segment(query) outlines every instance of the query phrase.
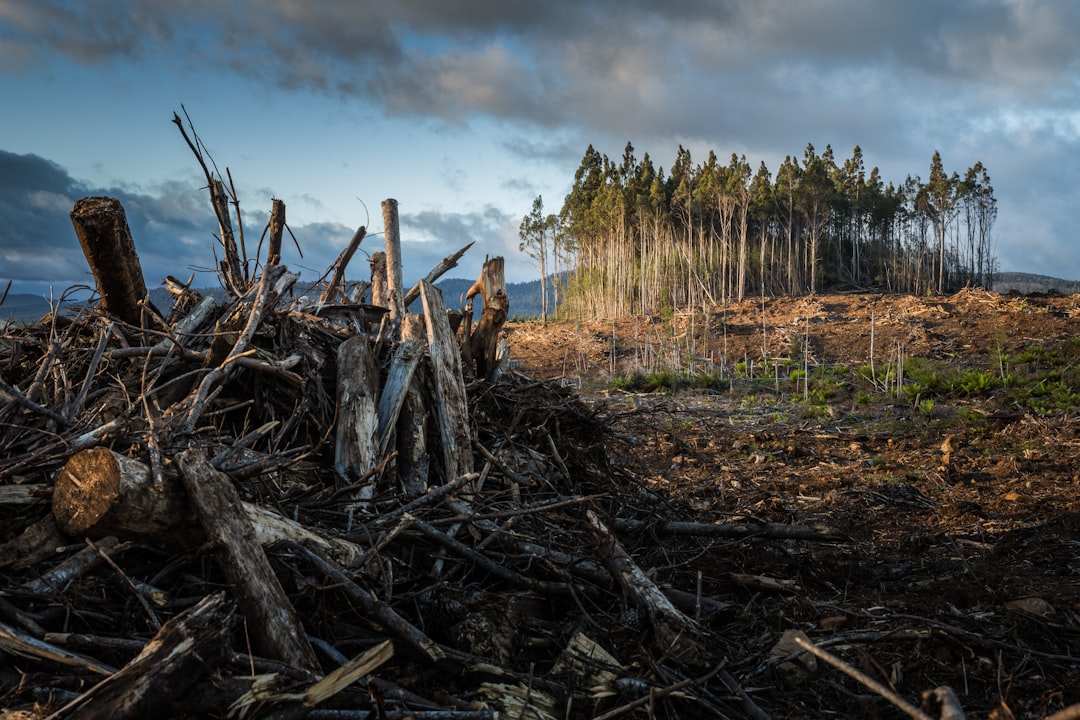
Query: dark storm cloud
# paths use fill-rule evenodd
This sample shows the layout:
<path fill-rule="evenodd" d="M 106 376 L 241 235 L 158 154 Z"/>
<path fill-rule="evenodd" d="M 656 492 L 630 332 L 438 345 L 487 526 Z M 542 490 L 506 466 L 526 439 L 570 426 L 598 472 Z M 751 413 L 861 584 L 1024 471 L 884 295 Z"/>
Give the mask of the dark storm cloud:
<path fill-rule="evenodd" d="M 712 148 L 722 157 L 735 150 L 774 169 L 785 154 L 800 156 L 808 141 L 846 157 L 856 143 L 866 151 L 868 166 L 880 165 L 887 180 L 901 182 L 907 174 L 925 174 L 929 157 L 938 149 L 959 173 L 978 159 L 986 164 L 1002 199 L 1001 234 L 1023 222 L 1009 216 L 1007 198 L 1035 196 L 1051 210 L 1041 191 L 1059 194 L 1067 185 L 1062 160 L 1079 152 L 1080 4 L 1067 0 L 800 0 L 694 0 L 669 4 L 646 0 L 554 0 L 544 3 L 491 0 L 407 0 L 391 3 L 366 0 L 101 1 L 77 5 L 46 0 L 0 0 L 0 62 L 11 68 L 36 56 L 61 54 L 81 63 L 141 60 L 167 52 L 182 54 L 186 61 L 278 86 L 368 103 L 388 113 L 466 125 L 477 118 L 494 119 L 508 132 L 494 139 L 526 160 L 553 157 L 571 173 L 587 143 L 614 157 L 629 138 L 658 165 L 669 166 L 679 143 L 693 149 L 696 161 Z M 1058 160 L 1026 177 L 1010 174 L 1021 162 L 1009 153 L 1043 152 L 1044 145 Z M 1075 214 L 1067 210 L 1059 218 L 1028 221 L 1069 241 L 1080 233 Z M 1041 139 L 1031 150 L 1023 141 L 1034 128 Z M 1047 115 L 1059 126 L 1042 138 Z"/>
<path fill-rule="evenodd" d="M 131 188 L 95 188 L 71 178 L 62 167 L 37 155 L 21 155 L 0 151 L 0 281 L 13 280 L 13 292 L 45 293 L 50 286 L 60 291 L 70 285 L 92 283 L 88 267 L 71 224 L 70 213 L 79 198 L 98 195 L 116 197 L 123 205 L 148 286 L 155 286 L 170 274 L 185 277 L 196 268 L 212 269 L 216 226 L 203 221 L 213 217 L 209 204 L 194 185 L 172 182 L 147 190 Z"/>

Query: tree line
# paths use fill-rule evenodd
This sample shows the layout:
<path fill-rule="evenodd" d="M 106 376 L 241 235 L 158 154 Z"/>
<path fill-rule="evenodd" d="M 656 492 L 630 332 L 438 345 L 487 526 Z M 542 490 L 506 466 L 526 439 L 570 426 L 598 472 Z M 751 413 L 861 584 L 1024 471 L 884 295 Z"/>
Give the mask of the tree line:
<path fill-rule="evenodd" d="M 544 303 L 579 317 L 609 317 L 722 304 L 754 295 L 797 295 L 838 288 L 871 288 L 894 293 L 946 293 L 970 284 L 990 288 L 996 263 L 992 230 L 998 211 L 988 171 L 979 161 L 962 175 L 945 171 L 939 152 L 933 154 L 926 182 L 910 174 L 901 184 L 885 183 L 876 167 L 867 172 L 860 146 L 839 165 L 830 146 L 820 154 L 808 143 L 801 159 L 787 156 L 774 175 L 762 161 L 755 172 L 744 155 L 733 154 L 725 166 L 712 151 L 704 163 L 694 163 L 689 150 L 680 146 L 669 173 L 654 165 L 647 152 L 639 161 L 629 141 L 618 163 L 588 146 L 559 214 L 546 214 L 539 195 L 519 227 L 520 249 L 534 261 L 544 280 Z"/>

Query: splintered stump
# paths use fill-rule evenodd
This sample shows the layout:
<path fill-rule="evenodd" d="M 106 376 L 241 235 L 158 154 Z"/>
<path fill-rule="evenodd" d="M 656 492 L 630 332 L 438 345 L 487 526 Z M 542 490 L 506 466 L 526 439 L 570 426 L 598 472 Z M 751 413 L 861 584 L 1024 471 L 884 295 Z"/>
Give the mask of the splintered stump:
<path fill-rule="evenodd" d="M 504 268 L 504 258 L 496 257 L 486 261 L 479 277 L 467 293 L 466 300 L 479 293 L 483 300 L 483 308 L 480 320 L 468 340 L 468 355 L 475 363 L 476 377 L 480 379 L 491 379 L 497 367 L 497 353 L 499 336 L 508 316 L 509 302 L 505 287 Z"/>
<path fill-rule="evenodd" d="M 69 217 L 94 277 L 104 310 L 130 325 L 140 326 L 141 311 L 140 304 L 148 295 L 141 268 L 123 207 L 117 199 L 105 197 L 88 197 L 77 201 Z"/>

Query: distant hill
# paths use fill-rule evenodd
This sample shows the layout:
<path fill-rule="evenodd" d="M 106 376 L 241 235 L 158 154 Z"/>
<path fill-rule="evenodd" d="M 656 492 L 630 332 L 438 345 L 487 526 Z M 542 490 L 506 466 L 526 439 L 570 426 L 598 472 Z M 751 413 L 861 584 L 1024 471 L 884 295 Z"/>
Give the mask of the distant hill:
<path fill-rule="evenodd" d="M 1080 282 L 1027 273 L 1004 272 L 994 274 L 994 290 L 1003 294 L 1016 291 L 1022 294 L 1039 293 L 1054 291 L 1064 294 L 1080 294 Z M 30 294 L 9 294 L 0 309 L 0 328 L 9 320 L 16 322 L 35 322 L 50 311 L 49 302 L 43 297 Z M 535 318 L 540 316 L 541 308 L 540 280 L 509 284 L 507 290 L 510 302 L 510 318 Z M 452 309 L 461 307 L 466 293 L 473 283 L 471 279 L 450 278 L 437 282 L 436 286 L 442 290 L 447 306 Z M 152 301 L 165 311 L 168 307 L 172 297 L 164 288 L 155 288 L 150 291 Z M 204 293 L 222 294 L 219 288 L 200 290 Z M 474 310 L 478 315 L 481 302 L 477 301 Z M 549 297 L 549 313 L 553 309 Z"/>
<path fill-rule="evenodd" d="M 1014 290 L 1022 294 L 1055 291 L 1062 294 L 1075 294 L 1080 293 L 1080 281 L 1068 280 L 1035 274 L 1012 272 L 994 273 L 993 280 L 993 290 L 1004 294 Z"/>

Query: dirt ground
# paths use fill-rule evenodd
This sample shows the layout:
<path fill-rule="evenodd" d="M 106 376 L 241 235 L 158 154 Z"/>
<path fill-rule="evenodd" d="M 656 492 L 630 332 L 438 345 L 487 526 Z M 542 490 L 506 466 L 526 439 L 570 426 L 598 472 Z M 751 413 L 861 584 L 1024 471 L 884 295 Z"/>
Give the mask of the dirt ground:
<path fill-rule="evenodd" d="M 1009 296 L 969 289 L 948 297 L 921 298 L 858 294 L 751 300 L 719 312 L 589 323 L 511 323 L 505 330 L 512 356 L 522 373 L 572 384 L 605 420 L 609 456 L 665 510 L 703 523 L 740 519 L 835 528 L 846 537 L 841 543 L 790 539 L 638 538 L 632 552 L 662 582 L 700 587 L 702 594 L 730 605 L 708 623 L 725 644 L 728 669 L 772 718 L 905 717 L 864 684 L 819 661 L 811 667 L 769 658 L 785 631 L 799 630 L 839 658 L 917 705 L 923 692 L 948 685 L 970 718 L 1042 718 L 1080 701 L 1080 418 L 1076 402 L 1080 361 L 1080 296 Z"/>

